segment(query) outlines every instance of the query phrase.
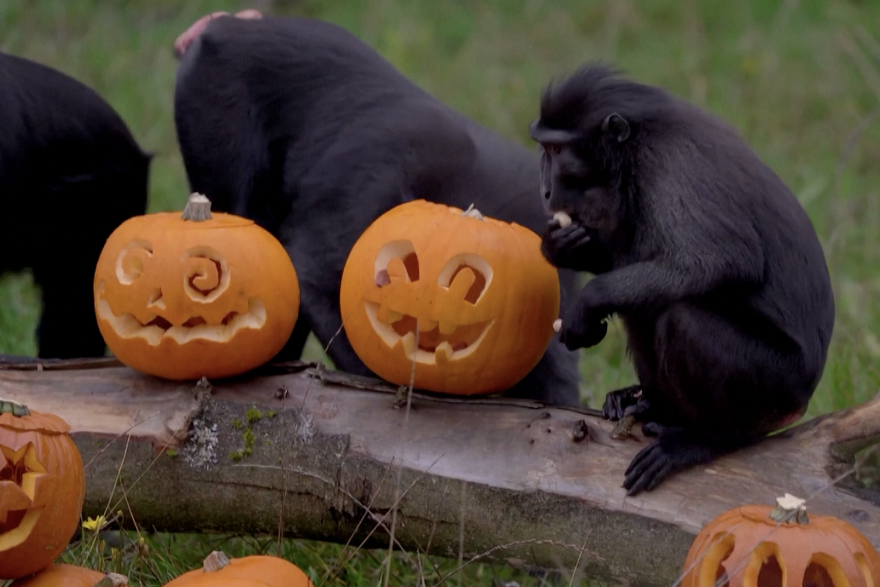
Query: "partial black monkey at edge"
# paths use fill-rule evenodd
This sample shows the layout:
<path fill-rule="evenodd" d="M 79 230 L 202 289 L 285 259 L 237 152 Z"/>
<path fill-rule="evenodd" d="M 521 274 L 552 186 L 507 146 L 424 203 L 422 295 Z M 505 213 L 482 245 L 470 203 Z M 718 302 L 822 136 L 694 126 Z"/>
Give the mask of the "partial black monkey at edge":
<path fill-rule="evenodd" d="M 826 260 L 814 227 L 794 194 L 727 123 L 658 88 L 628 80 L 605 66 L 589 64 L 562 81 L 549 85 L 542 96 L 540 116 L 531 126 L 531 136 L 542 146 L 541 193 L 550 212 L 566 211 L 574 222 L 564 227 L 552 219 L 543 234 L 542 252 L 555 266 L 595 273 L 564 316 L 559 338 L 570 350 L 596 345 L 605 337 L 608 317 L 616 313 L 622 320 L 639 385 L 607 393 L 603 414 L 614 421 L 630 414 L 643 423 L 643 433 L 657 438 L 634 457 L 625 474 L 624 486 L 631 495 L 656 488 L 670 474 L 744 447 L 801 418 L 824 370 L 836 310 Z"/>

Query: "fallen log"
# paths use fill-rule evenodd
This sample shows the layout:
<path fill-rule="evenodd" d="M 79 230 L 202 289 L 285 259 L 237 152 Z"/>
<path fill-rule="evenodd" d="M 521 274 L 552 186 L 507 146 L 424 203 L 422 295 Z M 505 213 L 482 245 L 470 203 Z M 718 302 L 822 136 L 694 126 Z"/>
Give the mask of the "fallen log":
<path fill-rule="evenodd" d="M 806 422 L 751 448 L 671 478 L 655 491 L 628 498 L 620 486 L 627 463 L 646 442 L 635 426 L 634 438 L 612 439 L 613 424 L 598 418 L 595 411 L 553 407 L 537 402 L 491 398 L 467 399 L 414 393 L 408 410 L 405 393 L 380 381 L 331 372 L 302 363 L 271 366 L 242 377 L 200 384 L 171 382 L 139 374 L 109 359 L 85 361 L 0 361 L 0 397 L 20 401 L 37 410 L 54 412 L 69 422 L 86 467 L 87 493 L 83 515 L 92 516 L 122 509 L 128 522 L 159 530 L 264 533 L 356 544 L 387 546 L 392 510 L 397 502 L 394 534 L 398 548 L 465 559 L 484 554 L 487 558 L 548 568 L 578 569 L 582 576 L 633 585 L 669 585 L 676 579 L 693 536 L 709 519 L 742 503 L 771 503 L 786 492 L 806 498 L 811 512 L 838 516 L 857 526 L 876 546 L 880 546 L 880 500 L 876 489 L 861 487 L 851 475 L 855 455 L 880 435 L 880 400 Z"/>

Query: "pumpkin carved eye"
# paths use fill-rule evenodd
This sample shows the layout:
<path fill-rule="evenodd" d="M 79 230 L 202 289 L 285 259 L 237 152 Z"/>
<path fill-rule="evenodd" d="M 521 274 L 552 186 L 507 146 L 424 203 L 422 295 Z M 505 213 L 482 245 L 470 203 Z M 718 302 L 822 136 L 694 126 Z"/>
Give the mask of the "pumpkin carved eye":
<path fill-rule="evenodd" d="M 472 305 L 476 305 L 488 287 L 492 277 L 491 265 L 485 260 L 476 255 L 470 254 L 459 254 L 449 260 L 441 271 L 438 280 L 439 285 L 452 291 L 454 299 L 460 298 Z"/>
<path fill-rule="evenodd" d="M 347 336 L 357 354 L 374 373 L 400 385 L 409 382 L 415 362 L 415 386 L 424 389 L 457 393 L 486 393 L 503 390 L 525 376 L 542 355 L 553 333 L 552 324 L 558 314 L 559 290 L 557 271 L 540 256 L 540 237 L 525 228 L 484 217 L 476 210 L 466 211 L 418 199 L 398 206 L 378 218 L 359 238 L 346 261 L 340 291 L 340 306 Z"/>

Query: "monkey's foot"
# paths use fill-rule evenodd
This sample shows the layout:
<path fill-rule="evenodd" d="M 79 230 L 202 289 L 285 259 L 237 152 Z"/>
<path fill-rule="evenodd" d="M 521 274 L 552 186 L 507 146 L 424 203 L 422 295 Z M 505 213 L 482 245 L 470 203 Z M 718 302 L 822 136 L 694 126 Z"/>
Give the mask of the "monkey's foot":
<path fill-rule="evenodd" d="M 664 480 L 675 472 L 708 462 L 737 448 L 731 445 L 723 447 L 709 443 L 703 438 L 685 429 L 661 426 L 653 423 L 643 425 L 643 431 L 647 435 L 651 433 L 660 435 L 654 442 L 642 450 L 634 457 L 626 471 L 623 486 L 628 491 L 627 496 L 633 496 L 644 490 L 649 491 L 653 490 Z"/>
<path fill-rule="evenodd" d="M 635 385 L 609 392 L 606 395 L 603 407 L 603 418 L 616 421 L 621 419 L 626 415 L 630 415 L 637 416 L 645 413 L 649 406 L 648 400 L 644 398 L 641 385 Z"/>

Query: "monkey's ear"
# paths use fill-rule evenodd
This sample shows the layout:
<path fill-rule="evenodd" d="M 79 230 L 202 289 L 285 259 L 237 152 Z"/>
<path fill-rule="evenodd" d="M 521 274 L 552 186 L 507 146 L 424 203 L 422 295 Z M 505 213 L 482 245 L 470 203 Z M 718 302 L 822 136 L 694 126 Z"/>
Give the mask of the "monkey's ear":
<path fill-rule="evenodd" d="M 612 136 L 618 143 L 623 142 L 630 136 L 630 129 L 629 125 L 625 119 L 616 112 L 607 116 L 604 120 L 602 126 L 602 130 L 604 134 Z"/>

